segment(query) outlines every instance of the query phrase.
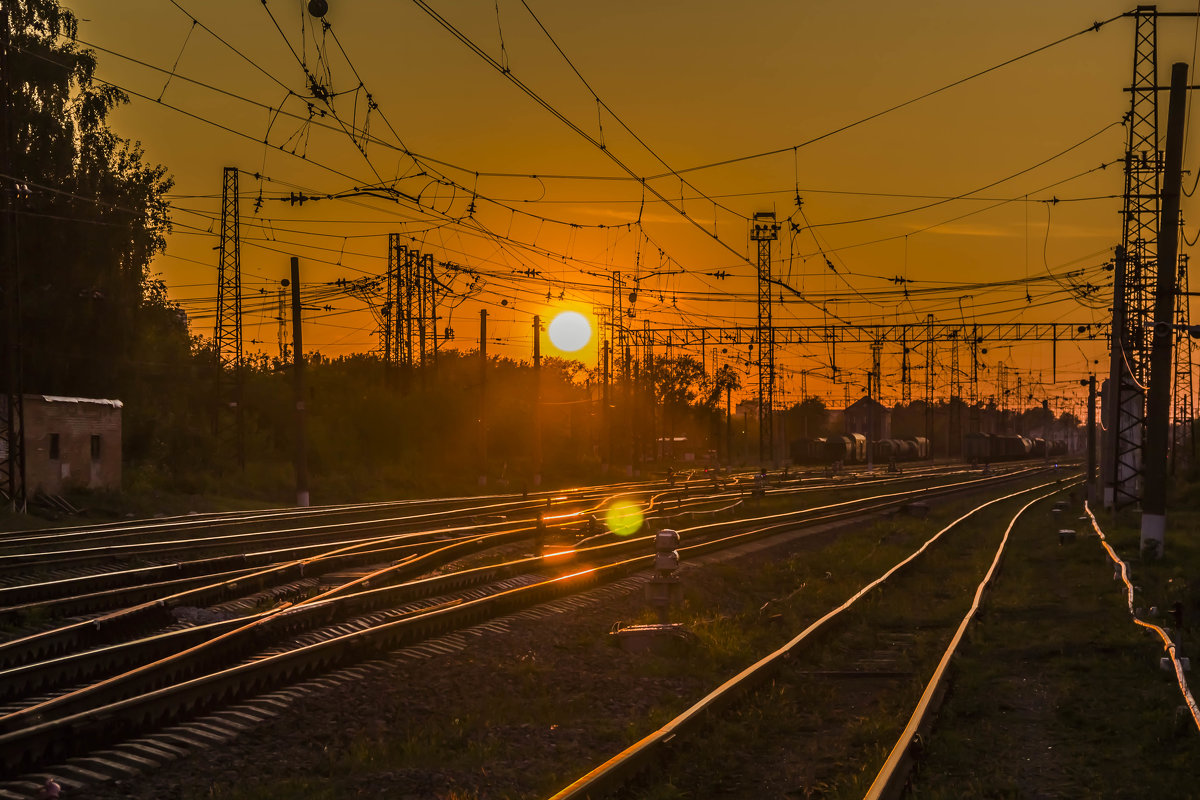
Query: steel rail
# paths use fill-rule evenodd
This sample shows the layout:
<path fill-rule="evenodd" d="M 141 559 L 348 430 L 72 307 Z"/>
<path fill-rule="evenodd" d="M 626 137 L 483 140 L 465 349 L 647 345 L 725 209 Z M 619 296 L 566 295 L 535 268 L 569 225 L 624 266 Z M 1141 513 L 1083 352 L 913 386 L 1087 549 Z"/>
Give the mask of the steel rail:
<path fill-rule="evenodd" d="M 286 583 L 356 563 L 363 558 L 379 559 L 380 550 L 362 551 L 367 547 L 386 543 L 391 536 L 339 548 L 333 551 L 256 569 L 248 574 L 145 601 L 92 618 L 0 643 L 0 666 L 14 666 L 69 651 L 106 644 L 127 634 L 128 630 L 175 622 L 168 613 L 171 607 L 188 604 L 204 604 L 224 600 L 248 589 L 263 590 L 273 581 Z M 475 551 L 478 536 L 456 541 L 459 549 L 451 551 L 441 548 L 449 555 L 464 555 Z M 494 537 L 521 538 L 522 532 L 493 534 Z M 402 543 L 397 549 L 408 546 Z"/>
<path fill-rule="evenodd" d="M 915 758 L 914 748 L 920 746 L 921 732 L 928 729 L 932 721 L 931 716 L 940 705 L 945 689 L 948 669 L 970 623 L 974 621 L 984 597 L 1000 567 L 1012 531 L 1020 517 L 1033 505 L 1069 487 L 1064 486 L 1034 499 L 1022 507 L 1011 519 L 998 546 L 990 567 L 976 589 L 972 604 L 958 626 L 926 686 L 908 722 L 865 795 L 865 800 L 879 800 L 899 797 L 907 781 Z"/>
<path fill-rule="evenodd" d="M 58 565 L 74 563 L 87 563 L 120 555 L 139 556 L 149 554 L 159 558 L 166 553 L 192 551 L 225 547 L 242 547 L 246 543 L 272 543 L 274 539 L 297 540 L 310 539 L 346 531 L 363 532 L 382 528 L 409 527 L 425 525 L 438 519 L 472 517 L 508 510 L 533 511 L 547 507 L 530 501 L 520 503 L 400 517 L 373 517 L 367 520 L 332 522 L 295 528 L 260 531 L 241 531 L 199 538 L 193 536 L 177 539 L 101 544 L 71 549 L 56 549 L 33 552 L 25 551 L 0 554 L 0 570 L 25 569 L 49 562 Z"/>
<path fill-rule="evenodd" d="M 106 533 L 121 537 L 135 535 L 142 531 L 194 528 L 197 523 L 217 523 L 244 524 L 248 522 L 264 521 L 273 523 L 287 519 L 309 520 L 323 516 L 369 514 L 408 507 L 439 506 L 450 504 L 469 504 L 458 510 L 465 512 L 477 506 L 468 505 L 485 500 L 496 501 L 496 507 L 506 504 L 528 504 L 535 508 L 544 505 L 547 499 L 575 494 L 596 494 L 611 491 L 613 487 L 595 486 L 532 493 L 521 495 L 514 493 L 446 498 L 426 498 L 353 504 L 322 505 L 302 509 L 292 508 L 278 508 L 196 513 L 150 519 L 128 520 L 44 529 L 0 531 L 0 550 L 15 546 L 23 546 L 33 541 L 78 537 L 95 538 Z M 445 513 L 453 513 L 454 509 L 448 509 Z"/>
<path fill-rule="evenodd" d="M 255 660 L 105 705 L 0 734 L 0 767 L 14 772 L 71 750 L 111 741 L 114 737 L 150 729 L 280 683 L 292 682 L 312 673 L 375 656 L 383 652 L 536 603 L 543 602 L 604 580 L 613 580 L 649 566 L 655 556 L 647 555 L 584 569 L 534 585 L 513 589 L 360 631 Z M 692 546 L 685 550 L 697 554 L 727 547 L 750 536 L 761 536 L 763 532 L 795 527 L 796 519 L 784 519 L 753 531 Z M 861 508 L 833 512 L 827 516 L 856 516 L 866 513 Z M 974 489 L 973 481 L 945 492 Z"/>
<path fill-rule="evenodd" d="M 1179 689 L 1196 727 L 1200 731 L 1200 710 L 1190 691 L 1184 672 L 1184 668 L 1177 651 L 1177 645 L 1162 627 L 1139 619 L 1134 608 L 1134 588 L 1129 578 L 1129 569 L 1127 563 L 1121 559 L 1109 544 L 1086 500 L 1084 508 L 1101 543 L 1114 565 L 1118 567 L 1126 591 L 1128 608 L 1133 622 L 1137 625 L 1154 632 L 1159 636 L 1172 663 Z"/>
<path fill-rule="evenodd" d="M 665 725 L 640 740 L 551 796 L 550 800 L 582 800 L 607 796 L 618 789 L 665 754 L 672 740 L 679 736 L 693 731 L 711 714 L 715 714 L 729 706 L 744 694 L 774 675 L 786 658 L 812 635 L 924 553 L 945 534 L 983 509 L 1014 497 L 1044 488 L 1050 484 L 1042 484 L 993 499 L 979 505 L 942 528 L 910 555 L 864 586 L 842 604 L 826 613 L 781 647 L 736 674 Z"/>
<path fill-rule="evenodd" d="M 322 596 L 288 608 L 235 621 L 230 624 L 215 624 L 205 629 L 215 634 L 215 638 L 197 640 L 191 628 L 164 637 L 149 637 L 129 643 L 127 648 L 103 648 L 103 655 L 93 655 L 93 651 L 17 667 L 0 673 L 0 697 L 10 697 L 22 687 L 32 686 L 44 690 L 71 677 L 81 679 L 104 672 L 97 662 L 106 659 L 126 665 L 135 664 L 120 678 L 128 680 L 152 666 L 177 678 L 185 669 L 171 660 L 186 651 L 193 653 L 240 633 L 261 632 L 271 616 L 288 616 L 291 625 L 285 630 L 276 625 L 272 630 L 276 635 L 295 632 L 299 615 L 304 612 L 326 613 L 320 610 L 335 592 L 344 592 L 356 585 L 384 579 L 401 569 L 409 573 L 444 563 L 446 554 L 456 555 L 460 552 L 455 546 L 416 557 L 422 559 L 380 569 L 344 584 Z M 769 519 L 788 526 L 803 518 L 809 521 L 828 517 L 813 516 L 834 509 L 853 509 L 854 513 L 888 507 L 916 496 L 929 496 L 927 488 L 889 495 L 861 498 L 769 516 L 684 529 L 686 533 L 713 531 L 732 525 L 739 527 Z M 649 537 L 637 537 L 585 548 L 577 547 L 538 558 L 518 560 L 497 566 L 510 574 L 533 564 L 549 563 L 566 564 L 579 559 L 646 550 Z M 428 585 L 420 580 L 349 596 L 341 613 L 361 613 L 399 599 L 415 584 Z M 27 708 L 0 717 L 0 728 L 16 727 L 26 717 L 96 693 L 96 685 L 42 702 L 36 709 Z M 461 571 L 450 575 L 462 586 L 465 580 L 456 576 L 478 574 L 494 580 L 497 570 Z M 163 644 L 168 641 L 180 642 L 180 648 L 163 652 Z M 377 595 L 374 603 L 364 603 L 365 595 Z M 110 680 L 103 682 L 111 695 L 114 683 Z M 131 655 L 134 650 L 144 653 L 143 658 Z M 443 576 L 438 585 L 451 581 Z"/>
<path fill-rule="evenodd" d="M 63 616 L 95 613 L 136 602 L 139 594 L 146 600 L 153 599 L 171 586 L 199 588 L 220 575 L 219 570 L 232 574 L 235 570 L 249 574 L 254 571 L 243 565 L 281 566 L 304 557 L 304 551 L 314 551 L 319 555 L 331 547 L 355 545 L 359 540 L 343 540 L 232 555 L 216 556 L 171 564 L 136 568 L 0 588 L 0 620 L 17 620 L 33 610 L 49 610 Z M 411 546 L 401 546 L 400 552 L 409 549 L 419 550 L 430 545 L 418 540 L 422 537 L 435 536 L 442 538 L 451 533 L 489 527 L 506 527 L 511 523 L 503 521 L 489 524 L 476 523 L 469 528 L 445 528 L 440 530 L 402 533 L 362 540 L 366 542 L 393 542 L 410 536 L 414 541 Z M 683 512 L 678 507 L 673 514 L 668 510 L 669 500 L 687 496 L 687 489 L 651 494 L 647 513 L 658 507 L 664 509 L 657 519 L 677 519 Z M 546 517 L 558 527 L 587 516 L 599 507 Z M 191 580 L 164 580 L 155 585 L 135 582 L 150 576 L 172 576 L 199 575 Z M 772 489 L 772 493 L 796 494 L 827 489 L 823 484 L 786 489 Z M 348 559 L 348 563 L 363 563 L 371 554 L 364 552 Z M 908 478 L 891 478 L 895 482 L 930 480 L 929 476 L 912 476 Z M 375 553 L 381 558 L 391 558 L 396 554 L 383 549 Z M 642 493 L 630 492 L 618 496 L 635 497 Z M 79 585 L 93 590 L 79 594 Z M 712 496 L 717 503 L 726 494 Z M 112 586 L 112 590 L 104 591 L 103 586 Z M 0 655 L 5 647 L 0 643 Z"/>

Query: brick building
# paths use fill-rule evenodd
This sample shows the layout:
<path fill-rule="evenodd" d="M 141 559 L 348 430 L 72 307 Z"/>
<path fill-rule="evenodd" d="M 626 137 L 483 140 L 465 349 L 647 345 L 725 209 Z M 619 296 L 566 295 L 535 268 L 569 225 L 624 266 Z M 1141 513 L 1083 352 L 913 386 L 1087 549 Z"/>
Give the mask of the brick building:
<path fill-rule="evenodd" d="M 891 410 L 869 397 L 863 397 L 844 410 L 844 429 L 847 434 L 859 433 L 865 436 L 868 441 L 876 441 L 891 438 Z"/>
<path fill-rule="evenodd" d="M 40 493 L 55 495 L 74 489 L 95 489 L 120 490 L 122 465 L 122 401 L 113 400 L 26 394 L 24 400 L 25 451 L 27 494 L 30 498 Z"/>

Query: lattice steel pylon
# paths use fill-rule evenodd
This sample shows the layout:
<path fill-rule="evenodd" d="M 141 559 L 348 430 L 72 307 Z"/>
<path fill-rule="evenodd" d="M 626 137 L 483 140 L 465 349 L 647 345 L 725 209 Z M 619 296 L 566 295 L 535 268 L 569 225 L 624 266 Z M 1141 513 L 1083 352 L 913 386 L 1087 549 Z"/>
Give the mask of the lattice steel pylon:
<path fill-rule="evenodd" d="M 1115 268 L 1121 273 L 1115 277 L 1109 391 L 1110 442 L 1105 455 L 1112 466 L 1106 471 L 1110 481 L 1104 501 L 1116 510 L 1136 504 L 1141 498 L 1143 472 L 1142 451 L 1145 423 L 1146 387 L 1148 383 L 1156 270 L 1162 163 L 1158 132 L 1157 9 L 1152 5 L 1140 5 L 1132 14 L 1136 24 L 1130 111 L 1127 120 L 1122 244 Z"/>
<path fill-rule="evenodd" d="M 948 412 L 950 416 L 947 424 L 948 432 L 948 442 L 947 451 L 948 455 L 953 456 L 961 452 L 962 436 L 961 423 L 962 397 L 961 378 L 959 358 L 959 340 L 956 334 L 950 338 L 950 380 Z"/>
<path fill-rule="evenodd" d="M 418 270 L 420 293 L 419 311 L 421 324 L 420 331 L 420 345 L 421 355 L 420 362 L 423 369 L 436 365 L 438 335 L 437 328 L 437 284 L 434 277 L 434 259 L 432 253 L 421 256 Z"/>
<path fill-rule="evenodd" d="M 400 297 L 402 306 L 403 336 L 401 360 L 406 369 L 406 374 L 410 376 L 415 363 L 413 347 L 417 309 L 416 284 L 416 273 L 420 254 L 414 249 L 405 249 L 405 257 L 401 266 L 402 276 Z"/>
<path fill-rule="evenodd" d="M 399 314 L 399 306 L 397 302 L 397 289 L 400 278 L 401 248 L 399 233 L 389 233 L 387 252 L 386 297 L 382 310 L 383 326 L 382 356 L 386 375 L 392 375 L 396 362 L 395 353 Z"/>
<path fill-rule="evenodd" d="M 759 459 L 762 464 L 775 461 L 775 447 L 773 431 L 775 371 L 774 360 L 775 353 L 774 330 L 772 322 L 771 265 L 771 243 L 777 239 L 780 227 L 773 212 L 756 212 L 753 217 L 750 238 L 757 243 L 758 310 L 757 329 L 759 388 Z"/>
<path fill-rule="evenodd" d="M 1192 425 L 1195 413 L 1194 404 L 1194 382 L 1192 373 L 1194 349 L 1194 340 L 1188 335 L 1176 337 L 1174 353 L 1174 368 L 1171 455 L 1170 465 L 1173 473 L 1180 462 L 1187 464 L 1194 461 L 1194 440 Z M 1188 276 L 1188 255 L 1179 254 L 1175 316 L 1175 324 L 1190 328 Z"/>
<path fill-rule="evenodd" d="M 227 438 L 222 409 L 228 407 L 234 410 L 233 442 L 238 464 L 244 467 L 244 418 L 242 406 L 243 382 L 243 355 L 238 180 L 238 168 L 226 166 L 223 174 L 221 228 L 219 250 L 217 305 L 214 339 L 217 358 L 217 408 L 214 418 L 214 432 L 219 443 Z"/>

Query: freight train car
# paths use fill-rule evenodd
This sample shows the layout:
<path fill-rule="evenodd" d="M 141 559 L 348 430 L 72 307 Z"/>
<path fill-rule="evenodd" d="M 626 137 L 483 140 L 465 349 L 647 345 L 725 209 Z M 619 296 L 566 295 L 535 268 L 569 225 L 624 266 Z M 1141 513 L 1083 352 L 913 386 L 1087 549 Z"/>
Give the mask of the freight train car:
<path fill-rule="evenodd" d="M 850 434 L 817 439 L 797 439 L 790 444 L 790 453 L 793 464 L 831 464 L 839 462 L 845 465 L 868 463 L 868 452 L 874 461 L 887 464 L 892 461 L 911 461 L 929 458 L 931 454 L 928 440 L 924 437 L 915 437 L 907 439 L 889 439 L 869 443 L 862 434 Z"/>
<path fill-rule="evenodd" d="M 1003 434 L 969 433 L 964 436 L 963 445 L 964 459 L 972 463 L 984 463 L 1007 460 L 1025 459 L 1036 456 L 1035 441 L 1023 436 Z M 1040 447 L 1043 454 L 1047 452 L 1050 445 L 1043 441 Z"/>
<path fill-rule="evenodd" d="M 812 439 L 798 439 L 791 442 L 790 447 L 791 462 L 798 465 L 825 463 L 826 453 L 826 437 L 821 437 Z"/>
<path fill-rule="evenodd" d="M 827 438 L 825 446 L 825 457 L 826 463 L 840 462 L 844 464 L 855 464 L 866 463 L 867 443 L 865 436 L 858 434 L 849 434 Z"/>

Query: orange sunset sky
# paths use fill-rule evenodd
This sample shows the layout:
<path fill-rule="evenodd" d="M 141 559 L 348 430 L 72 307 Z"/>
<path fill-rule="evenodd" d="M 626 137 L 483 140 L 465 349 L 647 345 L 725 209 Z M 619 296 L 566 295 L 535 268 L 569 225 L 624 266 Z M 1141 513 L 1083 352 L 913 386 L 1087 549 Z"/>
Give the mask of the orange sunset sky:
<path fill-rule="evenodd" d="M 199 334 L 213 334 L 222 168 L 239 167 L 246 349 L 278 353 L 275 293 L 292 254 L 301 258 L 306 349 L 334 356 L 379 348 L 378 326 L 362 294 L 333 284 L 382 275 L 389 232 L 433 256 L 453 294 L 439 310 L 439 330 L 455 332 L 447 347 L 476 348 L 480 308 L 488 309 L 489 353 L 526 360 L 532 352 L 532 316 L 607 306 L 614 272 L 637 291 L 632 327 L 754 325 L 757 287 L 749 218 L 773 209 L 783 227 L 773 253 L 773 273 L 795 291 L 776 291 L 776 324 L 955 322 L 1107 322 L 1111 300 L 1110 261 L 1121 234 L 1122 159 L 1133 57 L 1133 21 L 1124 18 L 845 130 L 840 129 L 1133 9 L 1119 2 L 755 2 L 472 0 L 410 3 L 393 0 L 328 0 L 327 30 L 295 0 L 63 0 L 80 17 L 79 38 L 98 52 L 98 76 L 131 92 L 133 102 L 113 114 L 114 127 L 175 174 L 173 232 L 155 267 Z M 1049 342 L 989 346 L 979 366 L 982 396 L 993 395 L 1002 369 L 1056 409 L 1081 413 L 1079 378 L 1107 370 L 1106 342 L 1059 343 L 1053 376 Z M 795 402 L 804 388 L 838 406 L 863 394 L 869 347 L 815 343 L 779 349 L 780 399 Z M 1172 61 L 1193 61 L 1198 31 L 1193 19 L 1159 20 L 1159 71 L 1165 84 Z M 882 391 L 884 402 L 900 399 L 899 342 L 884 344 Z M 758 380 L 744 353 L 709 347 L 706 365 L 733 363 L 749 388 Z M 912 354 L 912 397 L 923 397 L 926 353 Z M 1183 168 L 1194 171 L 1200 151 L 1189 136 Z M 340 197 L 292 205 L 290 193 Z M 949 356 L 941 351 L 938 384 L 944 394 Z M 595 365 L 594 339 L 577 357 Z M 1184 197 L 1185 235 L 1196 235 Z"/>

